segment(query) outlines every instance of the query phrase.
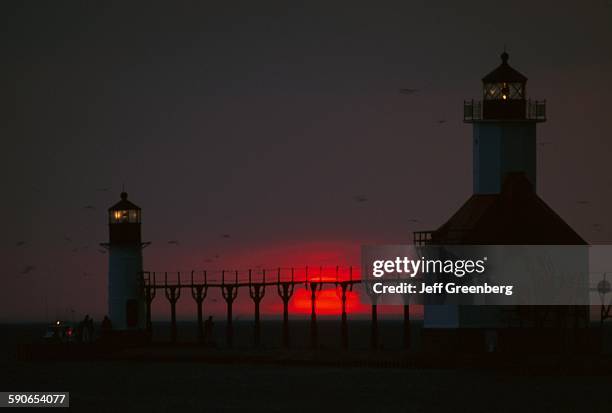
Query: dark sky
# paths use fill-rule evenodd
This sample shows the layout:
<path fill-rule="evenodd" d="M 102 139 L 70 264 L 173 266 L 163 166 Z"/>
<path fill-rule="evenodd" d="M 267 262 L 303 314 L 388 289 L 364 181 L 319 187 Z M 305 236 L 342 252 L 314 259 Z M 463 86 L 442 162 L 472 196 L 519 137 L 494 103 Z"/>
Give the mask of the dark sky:
<path fill-rule="evenodd" d="M 96 246 L 107 239 L 106 208 L 116 202 L 124 183 L 132 200 L 143 208 L 143 237 L 153 243 L 145 252 L 145 268 L 161 270 L 204 268 L 207 257 L 220 256 L 211 266 L 231 268 L 253 266 L 358 264 L 359 245 L 370 242 L 389 243 L 409 242 L 412 230 L 436 228 L 471 195 L 471 126 L 462 123 L 462 100 L 480 97 L 480 78 L 497 66 L 505 43 L 510 54 L 510 64 L 528 76 L 528 97 L 547 100 L 549 121 L 539 127 L 539 194 L 588 241 L 602 243 L 612 238 L 611 106 L 612 84 L 612 1 L 449 1 L 395 2 L 170 2 L 154 5 L 149 2 L 2 2 L 1 130 L 2 138 L 2 287 L 0 291 L 0 320 L 39 319 L 74 308 L 77 313 L 89 312 L 99 317 L 105 309 L 107 258 Z M 398 88 L 418 88 L 419 92 L 410 96 L 398 94 Z M 354 202 L 354 195 L 366 195 L 368 202 Z"/>

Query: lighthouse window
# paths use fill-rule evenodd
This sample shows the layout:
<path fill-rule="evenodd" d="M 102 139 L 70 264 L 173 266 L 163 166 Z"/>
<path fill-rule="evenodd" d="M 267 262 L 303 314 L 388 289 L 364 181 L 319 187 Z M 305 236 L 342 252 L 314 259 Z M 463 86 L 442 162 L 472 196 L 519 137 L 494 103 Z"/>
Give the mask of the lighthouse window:
<path fill-rule="evenodd" d="M 505 82 L 501 83 L 492 83 L 484 85 L 484 100 L 491 100 L 524 99 L 524 87 L 523 83 L 518 82 L 508 83 Z"/>
<path fill-rule="evenodd" d="M 486 84 L 485 87 L 485 99 L 496 99 L 498 98 L 500 93 L 500 89 L 498 85 L 496 84 Z"/>
<path fill-rule="evenodd" d="M 112 212 L 111 217 L 111 221 L 112 223 L 116 223 L 129 222 L 129 211 L 127 210 L 117 210 Z"/>
<path fill-rule="evenodd" d="M 139 211 L 137 210 L 130 210 L 129 213 L 129 222 L 134 223 L 138 223 L 139 221 Z"/>
<path fill-rule="evenodd" d="M 111 223 L 140 223 L 140 210 L 136 209 L 132 209 L 128 210 L 116 210 L 111 212 L 109 217 Z"/>
<path fill-rule="evenodd" d="M 512 99 L 522 99 L 524 98 L 523 85 L 522 83 L 510 83 L 509 86 L 509 98 Z"/>
<path fill-rule="evenodd" d="M 509 89 L 508 84 L 504 82 L 502 85 L 501 94 L 502 99 L 505 100 L 509 99 L 510 90 Z"/>

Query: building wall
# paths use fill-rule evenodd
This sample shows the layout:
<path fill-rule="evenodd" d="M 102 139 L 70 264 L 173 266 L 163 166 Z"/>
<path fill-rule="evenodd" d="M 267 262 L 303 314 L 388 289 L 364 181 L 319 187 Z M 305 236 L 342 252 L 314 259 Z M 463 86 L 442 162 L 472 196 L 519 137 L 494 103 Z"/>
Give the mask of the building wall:
<path fill-rule="evenodd" d="M 109 316 L 114 327 L 112 328 L 121 330 L 128 329 L 127 316 L 127 311 L 126 307 L 128 300 L 137 300 L 138 321 L 136 326 L 131 328 L 144 328 L 145 312 L 144 298 L 141 286 L 141 274 L 143 267 L 141 244 L 111 244 L 109 252 L 108 302 Z"/>
<path fill-rule="evenodd" d="M 503 248 L 504 256 L 496 256 L 500 266 L 489 269 L 486 274 L 492 285 L 498 280 L 503 280 L 502 285 L 509 284 L 505 281 L 510 279 L 516 291 L 522 291 L 518 300 L 511 305 L 481 305 L 487 302 L 484 297 L 475 297 L 474 305 L 453 305 L 453 297 L 446 297 L 443 305 L 434 297 L 430 297 L 425 301 L 424 314 L 424 327 L 432 329 L 478 328 L 485 329 L 493 329 L 515 327 L 539 327 L 546 328 L 557 327 L 561 328 L 579 325 L 588 320 L 588 306 L 583 304 L 589 302 L 589 275 L 590 261 L 589 246 L 585 245 L 562 246 L 558 245 L 526 248 L 511 247 Z M 499 248 L 494 246 L 481 255 L 491 258 Z M 462 246 L 453 246 L 453 251 L 459 251 Z"/>
<path fill-rule="evenodd" d="M 489 194 L 500 193 L 502 184 L 505 177 L 509 172 L 523 172 L 536 189 L 537 148 L 536 143 L 536 123 L 528 121 L 518 121 L 516 122 L 478 122 L 473 124 L 473 189 L 475 194 Z"/>

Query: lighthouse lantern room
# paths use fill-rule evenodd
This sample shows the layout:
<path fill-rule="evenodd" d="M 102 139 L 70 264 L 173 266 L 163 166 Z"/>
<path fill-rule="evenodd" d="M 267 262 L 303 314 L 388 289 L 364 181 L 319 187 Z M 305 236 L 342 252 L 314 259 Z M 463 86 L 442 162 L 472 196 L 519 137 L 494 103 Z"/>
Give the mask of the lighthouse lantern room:
<path fill-rule="evenodd" d="M 510 66 L 508 53 L 504 52 L 501 56 L 502 64 L 482 78 L 483 86 L 483 101 L 464 101 L 464 122 L 473 124 L 473 182 L 474 194 L 497 194 L 501 192 L 504 180 L 511 173 L 523 173 L 531 184 L 536 188 L 536 124 L 546 120 L 546 101 L 531 101 L 526 98 L 527 77 Z"/>

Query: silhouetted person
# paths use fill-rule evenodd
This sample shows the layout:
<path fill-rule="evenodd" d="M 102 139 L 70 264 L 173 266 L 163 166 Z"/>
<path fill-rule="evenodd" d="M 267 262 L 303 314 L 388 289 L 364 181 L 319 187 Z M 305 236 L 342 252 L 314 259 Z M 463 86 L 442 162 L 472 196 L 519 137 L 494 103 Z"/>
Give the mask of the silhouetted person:
<path fill-rule="evenodd" d="M 53 337 L 55 341 L 60 342 L 62 341 L 62 327 L 60 321 L 56 321 L 53 326 Z"/>
<path fill-rule="evenodd" d="M 84 341 L 84 340 L 85 320 L 83 320 L 79 322 L 76 328 L 76 341 L 80 343 Z"/>
<path fill-rule="evenodd" d="M 85 326 L 86 331 L 87 329 L 88 342 L 93 342 L 94 332 L 94 322 L 93 318 L 89 317 L 87 322 Z"/>
<path fill-rule="evenodd" d="M 79 324 L 78 328 L 80 331 L 80 335 L 81 339 L 80 340 L 85 343 L 87 343 L 91 341 L 91 331 L 90 326 L 91 320 L 89 316 L 90 315 L 86 315 L 82 322 Z"/>
<path fill-rule="evenodd" d="M 213 332 L 214 324 L 212 316 L 209 316 L 205 322 L 204 325 L 204 343 L 207 345 L 211 345 L 214 343 L 213 338 Z"/>
<path fill-rule="evenodd" d="M 101 328 L 101 334 L 103 337 L 108 336 L 109 333 L 112 329 L 112 323 L 110 319 L 109 319 L 107 315 L 105 315 L 101 323 L 100 330 Z"/>
<path fill-rule="evenodd" d="M 113 324 L 110 320 L 107 315 L 105 315 L 100 326 L 100 337 L 102 341 L 106 341 L 110 338 L 111 332 L 113 329 Z"/>

